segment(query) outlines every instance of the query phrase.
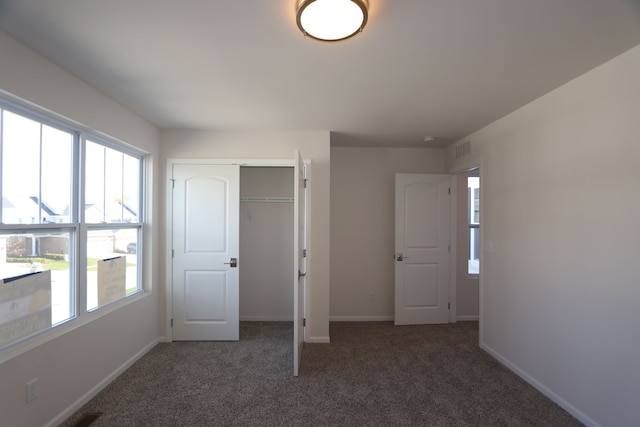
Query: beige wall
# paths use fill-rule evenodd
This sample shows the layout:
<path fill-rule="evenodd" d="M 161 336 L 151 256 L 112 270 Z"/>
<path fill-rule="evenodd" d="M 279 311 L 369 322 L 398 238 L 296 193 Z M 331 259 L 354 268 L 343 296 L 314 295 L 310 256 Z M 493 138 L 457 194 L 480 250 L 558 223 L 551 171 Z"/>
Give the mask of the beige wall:
<path fill-rule="evenodd" d="M 294 198 L 294 168 L 262 167 L 240 167 L 240 244 L 239 257 L 240 265 L 239 296 L 240 321 L 293 321 L 293 286 L 292 282 L 294 263 L 293 232 L 294 201 L 287 202 L 261 201 L 244 201 L 243 198 Z"/>
<path fill-rule="evenodd" d="M 506 364 L 588 425 L 616 426 L 637 425 L 640 415 L 638 400 L 640 393 L 640 309 L 639 228 L 636 214 L 640 211 L 640 119 L 640 45 L 464 139 L 471 141 L 471 154 L 455 160 L 455 145 L 448 150 L 450 168 L 459 170 L 472 163 L 479 163 L 481 168 L 482 199 L 481 338 L 481 346 Z"/>
<path fill-rule="evenodd" d="M 170 159 L 293 159 L 294 149 L 299 149 L 305 159 L 311 159 L 311 174 L 309 186 L 310 198 L 308 259 L 307 282 L 308 289 L 305 340 L 312 342 L 329 342 L 329 233 L 330 143 L 330 135 L 328 131 L 294 131 L 286 132 L 235 131 L 227 132 L 180 130 L 162 130 L 161 137 L 164 165 Z M 166 191 L 162 192 L 163 206 L 166 202 Z M 163 172 L 163 179 L 166 179 L 166 165 Z"/>
<path fill-rule="evenodd" d="M 159 308 L 158 282 L 159 276 L 157 269 L 151 267 L 160 265 L 159 251 L 150 249 L 145 260 L 145 288 L 150 291 L 143 298 L 136 297 L 127 304 L 85 317 L 83 322 L 72 322 L 57 328 L 56 332 L 66 332 L 26 351 L 5 353 L 0 360 L 0 424 L 15 427 L 44 425 L 52 420 L 60 422 L 90 395 L 91 391 L 105 385 L 105 381 L 157 342 L 164 314 Z M 60 68 L 15 41 L 0 31 L 0 89 L 142 149 L 148 153 L 148 200 L 154 200 L 149 206 L 146 248 L 156 248 L 152 235 L 159 235 L 158 206 L 153 197 L 158 153 L 158 132 L 153 126 Z M 38 398 L 29 404 L 25 404 L 25 384 L 38 377 Z"/>
<path fill-rule="evenodd" d="M 363 148 L 331 147 L 331 317 L 335 320 L 392 320 L 394 313 L 394 281 L 395 173 L 445 173 L 445 149 L 425 148 Z"/>

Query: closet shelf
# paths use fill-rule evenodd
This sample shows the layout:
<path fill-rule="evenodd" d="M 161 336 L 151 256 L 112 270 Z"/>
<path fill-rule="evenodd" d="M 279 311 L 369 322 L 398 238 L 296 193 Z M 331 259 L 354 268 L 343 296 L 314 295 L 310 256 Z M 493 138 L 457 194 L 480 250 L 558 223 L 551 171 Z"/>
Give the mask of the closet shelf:
<path fill-rule="evenodd" d="M 294 203 L 294 197 L 240 197 L 240 202 L 247 202 L 268 203 Z"/>

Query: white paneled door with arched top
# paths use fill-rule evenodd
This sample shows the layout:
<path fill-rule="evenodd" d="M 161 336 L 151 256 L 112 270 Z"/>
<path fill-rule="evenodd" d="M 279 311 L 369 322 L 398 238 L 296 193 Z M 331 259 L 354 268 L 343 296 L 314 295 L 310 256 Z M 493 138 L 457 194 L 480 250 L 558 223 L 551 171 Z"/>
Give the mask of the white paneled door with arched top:
<path fill-rule="evenodd" d="M 239 242 L 239 165 L 210 165 L 174 164 L 172 171 L 172 228 L 173 270 L 172 274 L 173 310 L 173 340 L 218 340 L 231 341 L 239 339 L 239 283 L 238 264 Z"/>
<path fill-rule="evenodd" d="M 451 203 L 450 189 L 451 179 L 450 175 L 396 174 L 396 226 L 395 237 L 396 241 L 395 266 L 395 325 L 447 323 L 449 319 L 450 243 Z"/>

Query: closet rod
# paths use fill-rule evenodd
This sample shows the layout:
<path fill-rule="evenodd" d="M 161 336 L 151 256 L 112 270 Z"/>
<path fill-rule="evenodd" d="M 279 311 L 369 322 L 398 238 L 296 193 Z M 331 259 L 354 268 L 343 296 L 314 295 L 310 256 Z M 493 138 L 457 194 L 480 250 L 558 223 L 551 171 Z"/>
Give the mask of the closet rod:
<path fill-rule="evenodd" d="M 240 202 L 249 202 L 270 203 L 294 203 L 294 197 L 240 197 Z"/>

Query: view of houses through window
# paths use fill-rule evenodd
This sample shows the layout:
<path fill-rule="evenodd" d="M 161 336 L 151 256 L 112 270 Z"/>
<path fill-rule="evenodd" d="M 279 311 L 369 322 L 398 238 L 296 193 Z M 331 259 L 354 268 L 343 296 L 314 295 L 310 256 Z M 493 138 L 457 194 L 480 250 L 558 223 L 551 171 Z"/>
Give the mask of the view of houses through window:
<path fill-rule="evenodd" d="M 140 260 L 142 227 L 141 200 L 143 156 L 111 141 L 74 128 L 61 120 L 22 109 L 0 104 L 0 166 L 1 170 L 0 255 L 0 349 L 37 333 L 135 293 L 141 289 Z"/>

